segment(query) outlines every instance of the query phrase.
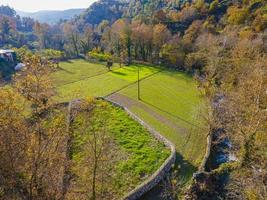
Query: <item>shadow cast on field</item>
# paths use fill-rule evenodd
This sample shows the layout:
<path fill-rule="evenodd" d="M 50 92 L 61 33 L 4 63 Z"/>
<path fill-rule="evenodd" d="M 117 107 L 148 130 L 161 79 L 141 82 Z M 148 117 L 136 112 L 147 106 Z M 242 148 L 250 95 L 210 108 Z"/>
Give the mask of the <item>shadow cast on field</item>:
<path fill-rule="evenodd" d="M 69 63 L 73 63 L 73 61 L 69 59 L 68 59 L 63 62 Z"/>
<path fill-rule="evenodd" d="M 193 175 L 193 173 L 197 171 L 197 167 L 192 164 L 192 163 L 187 160 L 185 160 L 183 156 L 181 154 L 177 153 L 176 158 L 176 163 L 175 170 L 178 170 L 178 177 L 180 182 L 181 180 L 181 184 L 185 184 L 190 180 Z"/>
<path fill-rule="evenodd" d="M 184 187 L 192 177 L 194 172 L 198 171 L 197 170 L 197 168 L 188 161 L 184 159 L 182 155 L 177 152 L 176 161 L 176 163 L 173 169 L 174 172 L 174 170 L 178 171 L 178 174 L 177 181 L 181 183 L 181 187 Z M 161 181 L 158 185 L 153 188 L 148 192 L 141 197 L 140 200 L 161 200 L 163 199 L 164 191 L 166 191 L 166 189 L 164 187 L 165 185 L 163 181 Z"/>
<path fill-rule="evenodd" d="M 111 71 L 112 74 L 114 74 L 122 76 L 126 76 L 127 74 L 122 72 L 116 71 Z"/>
<path fill-rule="evenodd" d="M 194 126 L 198 128 L 202 129 L 201 127 L 180 117 L 180 116 L 175 115 L 171 113 L 170 112 L 158 107 L 158 106 L 155 105 L 146 101 L 146 100 L 141 99 L 140 101 L 144 102 L 143 103 L 155 108 L 156 109 L 169 115 L 188 124 L 192 126 Z"/>
<path fill-rule="evenodd" d="M 72 72 L 63 68 L 59 66 L 58 69 L 58 70 L 63 71 L 69 74 L 74 74 L 74 72 Z"/>

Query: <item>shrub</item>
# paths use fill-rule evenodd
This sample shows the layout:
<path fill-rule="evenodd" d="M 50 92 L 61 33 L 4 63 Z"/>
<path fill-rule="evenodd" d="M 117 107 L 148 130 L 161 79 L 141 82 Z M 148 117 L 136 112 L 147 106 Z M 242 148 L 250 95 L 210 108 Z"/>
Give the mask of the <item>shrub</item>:
<path fill-rule="evenodd" d="M 101 51 L 99 49 L 95 49 L 91 51 L 88 53 L 89 58 L 98 60 L 98 61 L 102 62 L 106 62 L 112 60 L 112 55 L 108 53 L 99 52 Z"/>

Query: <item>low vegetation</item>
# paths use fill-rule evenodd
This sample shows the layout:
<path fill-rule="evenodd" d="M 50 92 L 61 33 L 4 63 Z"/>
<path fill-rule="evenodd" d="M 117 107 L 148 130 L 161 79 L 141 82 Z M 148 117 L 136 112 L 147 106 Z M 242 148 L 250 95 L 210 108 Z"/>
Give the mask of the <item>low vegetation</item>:
<path fill-rule="evenodd" d="M 91 180 L 95 178 L 95 187 L 96 196 L 101 199 L 118 199 L 134 188 L 158 169 L 169 155 L 170 151 L 164 147 L 161 143 L 154 139 L 152 135 L 139 124 L 129 117 L 123 110 L 112 105 L 104 101 L 97 100 L 89 101 L 90 111 L 84 111 L 77 113 L 73 124 L 74 130 L 73 160 L 74 164 L 72 168 L 75 178 L 73 179 L 71 189 L 69 193 L 72 199 L 82 199 L 92 193 L 94 187 Z M 96 157 L 90 152 L 94 152 L 95 149 L 97 153 Z M 95 166 L 96 174 L 92 173 Z"/>
<path fill-rule="evenodd" d="M 60 69 L 52 75 L 58 85 L 57 89 L 59 97 L 57 97 L 57 101 L 64 101 L 75 97 L 98 96 L 107 96 L 124 105 L 157 130 L 175 144 L 177 149 L 178 159 L 177 165 L 180 165 L 180 175 L 184 183 L 188 183 L 191 178 L 192 174 L 200 164 L 205 152 L 207 130 L 204 119 L 202 117 L 206 108 L 205 103 L 197 87 L 197 83 L 189 75 L 173 70 L 169 70 L 153 66 L 141 65 L 139 64 L 115 68 L 108 73 L 105 66 L 100 64 L 95 64 L 82 60 L 70 60 L 72 61 L 60 63 Z M 140 71 L 140 78 L 143 79 L 140 84 L 141 88 L 141 101 L 138 101 L 137 92 L 137 77 L 138 67 Z M 61 81 L 67 81 L 69 76 L 73 77 L 73 81 L 62 85 Z M 89 77 L 83 77 L 84 73 Z M 103 70 L 104 74 L 98 72 Z M 71 69 L 71 73 L 67 72 Z"/>

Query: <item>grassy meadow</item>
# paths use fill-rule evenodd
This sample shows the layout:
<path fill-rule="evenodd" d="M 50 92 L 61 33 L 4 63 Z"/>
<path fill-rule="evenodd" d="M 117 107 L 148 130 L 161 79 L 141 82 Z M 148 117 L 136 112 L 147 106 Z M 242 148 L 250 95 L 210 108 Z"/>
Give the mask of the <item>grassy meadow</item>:
<path fill-rule="evenodd" d="M 102 160 L 106 160 L 107 162 L 99 161 L 98 171 L 101 171 L 101 167 L 108 175 L 105 179 L 106 184 L 102 184 L 109 192 L 109 199 L 119 199 L 133 189 L 158 169 L 171 153 L 163 144 L 158 141 L 141 125 L 132 119 L 121 109 L 101 100 L 94 101 L 94 107 L 90 114 L 86 112 L 80 112 L 76 117 L 74 123 L 75 130 L 74 135 L 73 161 L 74 165 L 72 169 L 76 177 L 73 184 L 71 192 L 75 194 L 78 190 L 82 194 L 87 192 L 91 178 L 90 169 L 91 165 L 88 165 L 88 160 L 90 160 L 89 148 L 91 147 L 90 140 L 92 137 L 92 131 L 105 130 L 108 140 L 109 141 L 113 141 L 107 145 L 108 151 L 102 156 Z M 81 127 L 85 118 L 86 118 L 90 121 L 90 125 L 81 131 Z"/>
<path fill-rule="evenodd" d="M 206 130 L 204 121 L 201 116 L 205 108 L 204 102 L 193 78 L 181 72 L 164 69 L 157 67 L 142 65 L 135 65 L 125 66 L 121 68 L 116 64 L 112 71 L 108 71 L 105 65 L 92 63 L 82 60 L 70 60 L 72 61 L 60 63 L 60 70 L 53 74 L 53 78 L 57 87 L 58 94 L 57 101 L 67 101 L 75 98 L 79 98 L 91 96 L 105 96 L 126 106 L 132 111 L 175 144 L 177 149 L 177 163 L 180 169 L 181 178 L 186 182 L 189 180 L 193 173 L 199 165 L 205 152 L 206 138 Z M 139 101 L 137 97 L 137 71 L 139 67 L 140 72 L 141 100 Z"/>

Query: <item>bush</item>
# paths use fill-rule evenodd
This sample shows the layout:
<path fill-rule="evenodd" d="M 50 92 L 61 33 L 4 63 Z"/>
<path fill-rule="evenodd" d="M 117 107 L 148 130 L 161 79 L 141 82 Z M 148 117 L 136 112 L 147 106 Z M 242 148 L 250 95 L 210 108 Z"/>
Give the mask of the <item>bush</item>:
<path fill-rule="evenodd" d="M 98 50 L 100 49 L 95 49 L 91 51 L 88 53 L 89 58 L 99 60 L 97 61 L 103 62 L 107 62 L 112 60 L 112 55 L 108 53 L 103 53 Z"/>
<path fill-rule="evenodd" d="M 45 49 L 41 51 L 41 56 L 45 58 L 45 59 L 52 60 L 56 60 L 58 61 L 65 57 L 65 56 L 64 52 L 58 50 L 50 49 Z"/>

